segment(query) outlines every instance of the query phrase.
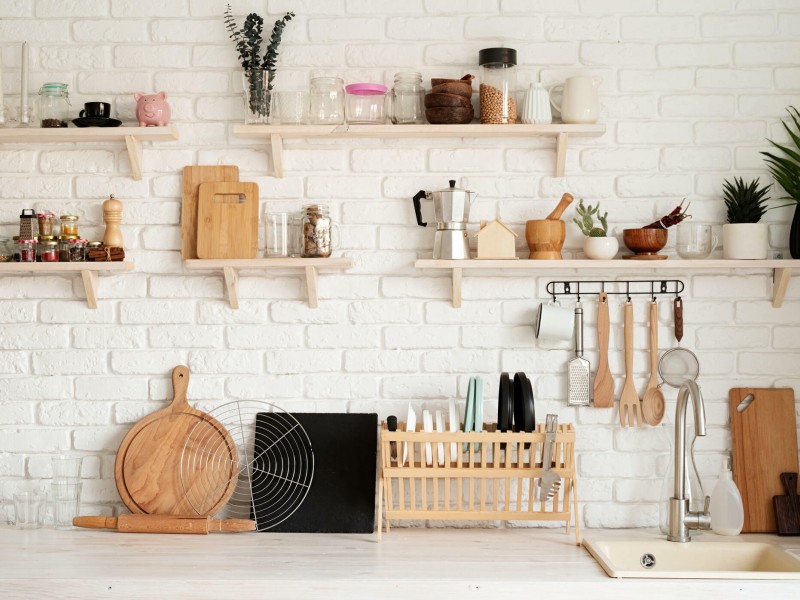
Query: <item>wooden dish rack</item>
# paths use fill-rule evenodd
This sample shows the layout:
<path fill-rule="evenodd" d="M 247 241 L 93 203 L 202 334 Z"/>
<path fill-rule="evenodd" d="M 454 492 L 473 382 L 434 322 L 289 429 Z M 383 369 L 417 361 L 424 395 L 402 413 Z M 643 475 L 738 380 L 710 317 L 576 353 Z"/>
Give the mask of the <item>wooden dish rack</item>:
<path fill-rule="evenodd" d="M 405 432 L 405 423 L 398 423 L 398 431 L 391 432 L 382 421 L 380 433 L 380 481 L 378 499 L 379 526 L 377 535 L 380 540 L 383 525 L 388 534 L 391 519 L 482 520 L 519 520 L 564 521 L 568 536 L 573 515 L 576 543 L 580 545 L 580 533 L 577 515 L 577 480 L 575 464 L 575 431 L 572 423 L 560 424 L 556 433 L 553 454 L 553 470 L 561 476 L 561 486 L 551 499 L 537 499 L 535 492 L 542 474 L 542 452 L 545 439 L 544 423 L 539 425 L 533 433 L 496 432 L 496 424 L 484 424 L 484 432 Z M 443 465 L 439 461 L 440 449 L 444 454 Z M 430 464 L 425 458 L 430 444 Z M 403 461 L 404 448 L 407 448 L 407 460 Z"/>

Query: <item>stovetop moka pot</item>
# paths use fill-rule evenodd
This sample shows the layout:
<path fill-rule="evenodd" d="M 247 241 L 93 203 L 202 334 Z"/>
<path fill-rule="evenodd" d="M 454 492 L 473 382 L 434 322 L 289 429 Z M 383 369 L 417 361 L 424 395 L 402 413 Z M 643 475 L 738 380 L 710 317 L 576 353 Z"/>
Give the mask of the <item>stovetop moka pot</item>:
<path fill-rule="evenodd" d="M 427 223 L 422 221 L 421 208 L 422 199 L 433 201 L 434 215 L 437 222 L 437 229 L 434 240 L 433 259 L 469 259 L 470 255 L 467 231 L 470 207 L 477 194 L 468 190 L 460 189 L 455 187 L 455 180 L 449 180 L 449 188 L 436 191 L 419 191 L 413 198 L 414 207 L 418 226 L 426 227 Z"/>

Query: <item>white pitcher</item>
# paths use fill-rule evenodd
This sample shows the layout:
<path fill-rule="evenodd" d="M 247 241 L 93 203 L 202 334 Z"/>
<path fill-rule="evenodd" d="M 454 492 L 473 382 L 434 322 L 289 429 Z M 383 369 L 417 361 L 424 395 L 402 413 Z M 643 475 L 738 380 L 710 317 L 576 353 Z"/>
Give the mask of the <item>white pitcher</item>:
<path fill-rule="evenodd" d="M 598 76 L 575 76 L 566 79 L 565 83 L 555 85 L 550 88 L 550 102 L 561 114 L 563 123 L 580 124 L 596 123 L 599 115 L 598 89 L 603 79 Z M 562 104 L 557 104 L 553 99 L 553 94 L 562 91 Z"/>

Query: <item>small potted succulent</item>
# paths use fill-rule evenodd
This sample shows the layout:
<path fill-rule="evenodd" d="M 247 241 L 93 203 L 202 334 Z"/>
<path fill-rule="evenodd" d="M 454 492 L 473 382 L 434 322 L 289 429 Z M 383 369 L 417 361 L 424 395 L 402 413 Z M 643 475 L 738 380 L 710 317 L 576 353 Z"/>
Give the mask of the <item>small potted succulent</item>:
<path fill-rule="evenodd" d="M 771 185 L 761 186 L 758 178 L 748 183 L 741 178 L 734 177 L 733 183 L 727 180 L 723 183 L 724 199 L 727 211 L 727 224 L 722 226 L 723 248 L 723 258 L 728 259 L 766 259 L 768 254 L 768 225 L 759 221 L 769 208 L 765 204 L 771 199 L 767 196 Z"/>
<path fill-rule="evenodd" d="M 584 252 L 588 258 L 602 260 L 614 259 L 619 247 L 618 240 L 614 237 L 608 237 L 608 226 L 607 219 L 608 213 L 599 214 L 599 202 L 594 208 L 590 204 L 585 207 L 583 199 L 580 199 L 579 204 L 576 210 L 579 216 L 574 221 L 586 237 L 584 243 Z M 595 224 L 594 219 L 595 214 L 600 224 Z"/>

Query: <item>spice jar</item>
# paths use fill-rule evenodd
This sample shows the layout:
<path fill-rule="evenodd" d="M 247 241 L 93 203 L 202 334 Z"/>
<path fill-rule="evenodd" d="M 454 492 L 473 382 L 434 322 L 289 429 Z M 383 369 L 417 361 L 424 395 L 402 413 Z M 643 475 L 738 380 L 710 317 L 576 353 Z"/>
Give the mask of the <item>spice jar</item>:
<path fill-rule="evenodd" d="M 59 262 L 58 241 L 41 241 L 38 243 L 39 259 L 42 262 Z"/>
<path fill-rule="evenodd" d="M 70 251 L 71 241 L 76 239 L 79 237 L 76 235 L 60 235 L 58 239 L 58 246 L 59 262 L 70 262 Z"/>
<path fill-rule="evenodd" d="M 517 83 L 517 51 L 510 48 L 487 48 L 479 51 L 479 63 L 481 67 L 480 100 L 480 118 L 482 124 L 512 124 L 516 122 L 517 109 L 515 96 Z"/>
<path fill-rule="evenodd" d="M 313 204 L 303 206 L 302 227 L 302 238 L 303 242 L 302 257 L 307 258 L 328 258 L 331 254 L 332 248 L 331 237 L 333 226 L 330 216 L 328 206 Z"/>
<path fill-rule="evenodd" d="M 387 90 L 386 85 L 366 83 L 346 85 L 347 97 L 346 113 L 348 123 L 355 124 L 383 124 L 385 120 L 385 98 Z"/>
<path fill-rule="evenodd" d="M 392 110 L 391 119 L 394 124 L 422 124 L 426 123 L 425 114 L 425 106 L 424 102 L 425 92 L 422 82 L 421 74 L 417 72 L 399 72 L 395 74 L 394 83 L 391 94 Z"/>
<path fill-rule="evenodd" d="M 46 212 L 37 214 L 38 228 L 38 232 L 39 236 L 49 236 L 53 235 L 55 215 L 52 213 Z"/>
<path fill-rule="evenodd" d="M 31 239 L 19 239 L 18 242 L 19 262 L 30 263 L 36 263 L 36 241 Z"/>
<path fill-rule="evenodd" d="M 69 235 L 78 236 L 78 221 L 79 217 L 74 215 L 62 215 L 60 218 L 61 224 L 61 228 L 60 233 L 62 236 Z"/>
<path fill-rule="evenodd" d="M 85 262 L 85 251 L 87 240 L 83 239 L 72 239 L 68 240 L 69 246 L 69 258 L 70 262 Z"/>
<path fill-rule="evenodd" d="M 39 100 L 41 124 L 41 128 L 66 128 L 68 124 L 70 104 L 68 90 L 67 92 L 68 84 L 51 82 L 43 84 L 39 91 Z"/>
<path fill-rule="evenodd" d="M 345 120 L 345 95 L 343 87 L 343 80 L 337 77 L 316 77 L 311 79 L 310 90 L 310 124 L 343 124 Z"/>

